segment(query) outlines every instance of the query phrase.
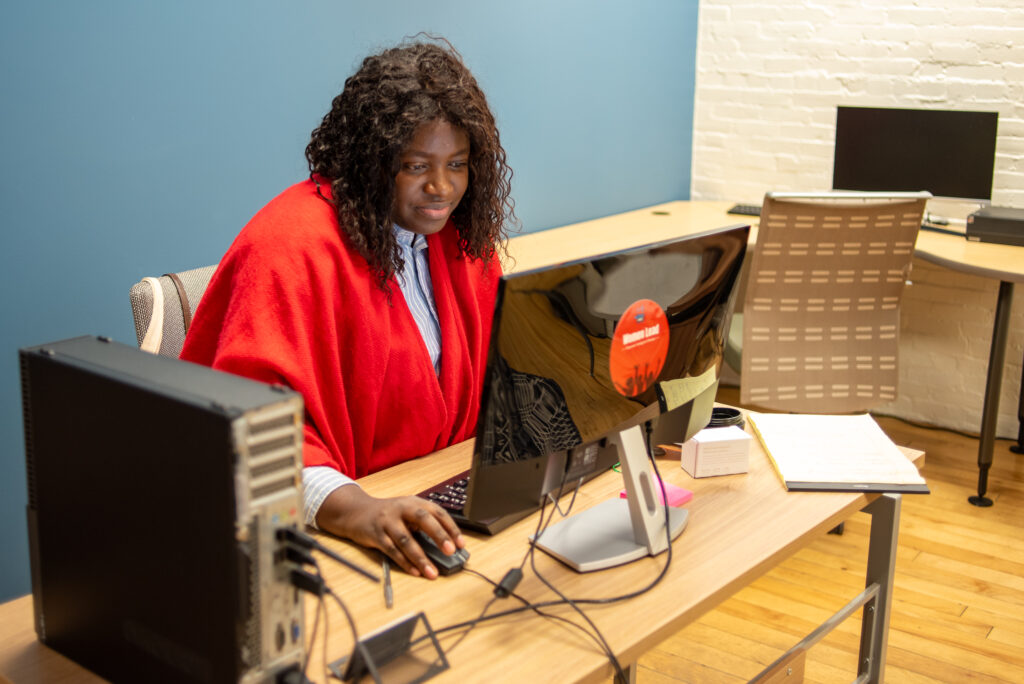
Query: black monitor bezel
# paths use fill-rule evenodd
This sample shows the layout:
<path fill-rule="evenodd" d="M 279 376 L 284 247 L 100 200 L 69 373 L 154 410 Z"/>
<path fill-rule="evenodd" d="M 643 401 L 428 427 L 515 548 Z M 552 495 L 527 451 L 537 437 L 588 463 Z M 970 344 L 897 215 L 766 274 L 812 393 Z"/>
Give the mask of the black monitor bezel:
<path fill-rule="evenodd" d="M 992 196 L 998 129 L 998 112 L 987 111 L 838 105 L 837 109 L 833 156 L 832 188 L 838 190 L 861 191 L 930 191 L 935 198 L 989 202 Z"/>
<path fill-rule="evenodd" d="M 486 402 L 491 390 L 489 372 L 484 377 L 474 446 L 464 516 L 469 522 L 493 519 L 497 516 L 520 514 L 537 508 L 542 498 L 569 481 L 586 481 L 612 468 L 619 460 L 618 449 L 607 440 L 608 435 L 586 440 L 569 449 L 551 452 L 530 461 L 483 465 L 479 439 L 487 419 Z M 727 299 L 728 313 L 723 324 L 727 330 L 731 317 L 751 224 L 737 223 L 724 226 L 544 265 L 503 275 L 499 283 L 488 353 L 488 369 L 496 351 L 499 335 L 500 313 L 508 280 L 536 273 L 649 250 L 735 231 L 746 232 L 742 253 L 736 256 L 732 287 Z M 643 425 L 649 439 L 653 433 L 656 443 L 683 441 L 709 422 L 721 372 L 721 363 L 713 385 L 688 403 L 663 413 L 657 404 L 642 409 L 629 422 L 614 427 L 614 431 L 634 425 Z M 508 508 L 496 513 L 491 507 L 495 495 L 501 495 Z M 679 426 L 668 427 L 659 417 L 674 416 Z M 479 475 L 482 471 L 488 472 L 486 480 Z M 518 508 L 511 503 L 518 500 Z"/>

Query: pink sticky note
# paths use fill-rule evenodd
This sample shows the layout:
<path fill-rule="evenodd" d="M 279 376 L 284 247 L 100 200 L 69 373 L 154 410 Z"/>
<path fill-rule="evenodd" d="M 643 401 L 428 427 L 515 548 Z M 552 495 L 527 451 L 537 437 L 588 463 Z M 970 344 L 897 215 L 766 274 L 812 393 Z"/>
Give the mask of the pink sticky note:
<path fill-rule="evenodd" d="M 668 505 L 674 507 L 678 507 L 683 505 L 691 500 L 693 496 L 693 492 L 687 489 L 668 483 L 664 483 L 665 493 L 668 499 Z M 660 505 L 664 503 L 660 484 L 655 483 L 654 489 Z M 620 491 L 620 498 L 627 498 L 627 494 L 625 490 Z"/>

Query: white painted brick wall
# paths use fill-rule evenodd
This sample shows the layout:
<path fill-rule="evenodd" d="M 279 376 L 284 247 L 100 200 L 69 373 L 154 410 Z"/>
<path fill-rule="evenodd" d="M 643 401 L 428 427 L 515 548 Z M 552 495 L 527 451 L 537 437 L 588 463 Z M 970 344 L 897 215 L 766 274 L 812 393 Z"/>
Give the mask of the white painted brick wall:
<path fill-rule="evenodd" d="M 818 0 L 814 1 L 700 0 L 691 197 L 695 199 L 718 199 L 759 203 L 765 192 L 830 189 L 836 105 L 985 110 L 1000 112 L 992 204 L 1024 209 L 1024 0 Z M 913 419 L 976 433 L 979 427 L 998 282 L 948 270 L 917 259 L 905 298 L 901 331 L 901 398 L 880 410 Z M 1012 313 L 997 433 L 1015 439 L 1024 347 L 1024 285 L 1018 285 Z M 972 208 L 951 207 L 963 217 Z"/>

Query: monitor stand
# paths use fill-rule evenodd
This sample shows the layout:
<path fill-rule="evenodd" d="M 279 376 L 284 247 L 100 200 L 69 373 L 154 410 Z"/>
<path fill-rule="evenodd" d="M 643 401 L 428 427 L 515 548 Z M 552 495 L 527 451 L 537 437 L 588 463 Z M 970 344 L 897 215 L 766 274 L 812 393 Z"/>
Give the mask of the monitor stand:
<path fill-rule="evenodd" d="M 633 426 L 608 438 L 618 447 L 627 498 L 610 499 L 548 527 L 536 540 L 536 546 L 579 572 L 587 572 L 621 565 L 649 555 L 653 556 L 667 549 L 668 543 L 665 531 L 665 507 L 661 505 L 656 491 L 659 487 L 648 462 L 646 446 L 640 426 Z M 668 506 L 670 538 L 675 539 L 685 528 L 688 518 L 688 510 Z"/>

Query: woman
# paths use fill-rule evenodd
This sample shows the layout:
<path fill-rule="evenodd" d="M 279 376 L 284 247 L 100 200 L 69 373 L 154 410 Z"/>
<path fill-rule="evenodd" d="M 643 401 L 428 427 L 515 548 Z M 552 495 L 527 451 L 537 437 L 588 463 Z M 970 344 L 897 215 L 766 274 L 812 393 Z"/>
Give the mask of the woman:
<path fill-rule="evenodd" d="M 380 499 L 369 496 L 350 480 L 472 437 L 475 430 L 499 266 L 496 249 L 506 243 L 505 222 L 513 219 L 509 170 L 492 113 L 474 78 L 449 44 L 411 43 L 368 57 L 338 95 L 305 150 L 311 178 L 286 190 L 266 206 L 245 227 L 222 260 L 197 311 L 181 358 L 300 391 L 305 401 L 304 450 L 305 522 L 366 546 L 378 548 L 408 572 L 434 579 L 437 572 L 411 534 L 422 529 L 449 555 L 466 544 L 456 525 L 441 507 L 414 496 Z"/>

